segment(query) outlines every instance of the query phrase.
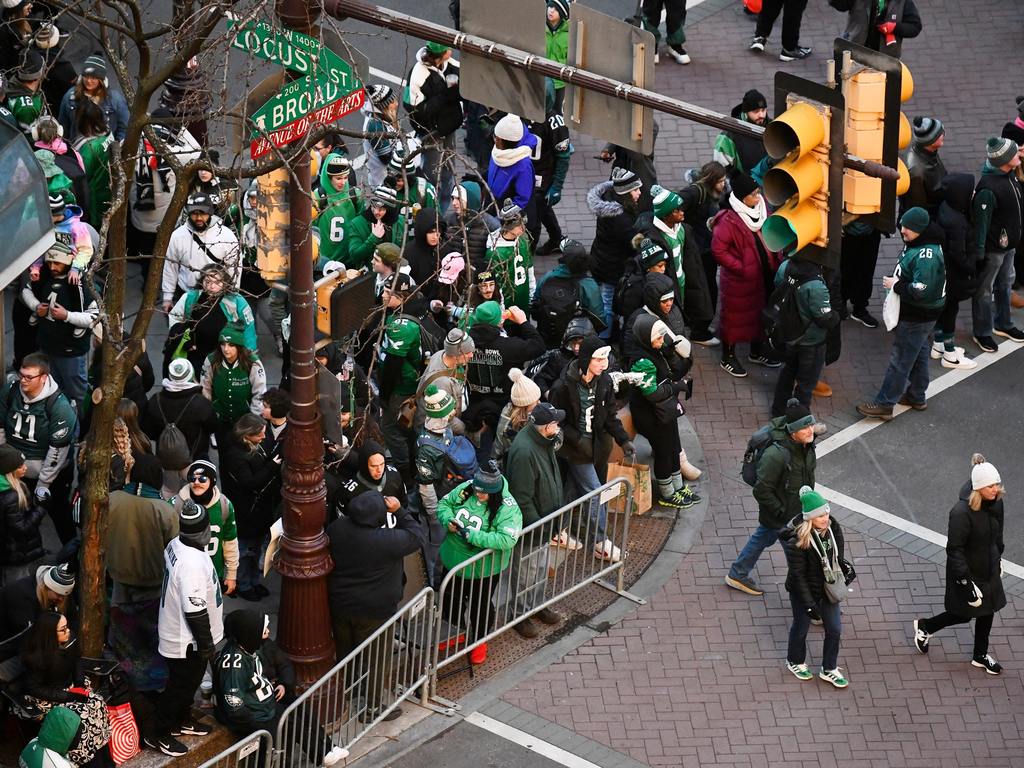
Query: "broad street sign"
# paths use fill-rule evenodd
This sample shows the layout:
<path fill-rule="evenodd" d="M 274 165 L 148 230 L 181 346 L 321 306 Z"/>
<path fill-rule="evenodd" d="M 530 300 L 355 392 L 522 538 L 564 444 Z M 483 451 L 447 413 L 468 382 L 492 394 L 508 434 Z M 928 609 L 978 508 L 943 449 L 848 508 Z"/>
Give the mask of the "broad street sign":
<path fill-rule="evenodd" d="M 255 135 L 251 144 L 251 156 L 254 161 L 270 152 L 273 147 L 282 147 L 303 137 L 315 124 L 330 124 L 363 106 L 365 99 L 365 91 L 362 87 L 348 93 L 341 92 L 331 83 L 307 83 L 308 77 L 289 84 L 276 96 L 253 115 L 253 120 L 268 133 Z"/>
<path fill-rule="evenodd" d="M 330 49 L 311 36 L 288 29 L 274 27 L 263 21 L 251 21 L 243 25 L 229 19 L 228 28 L 236 31 L 231 46 L 266 61 L 277 64 L 300 74 L 329 80 L 339 85 L 347 92 L 361 86 L 350 65 Z"/>

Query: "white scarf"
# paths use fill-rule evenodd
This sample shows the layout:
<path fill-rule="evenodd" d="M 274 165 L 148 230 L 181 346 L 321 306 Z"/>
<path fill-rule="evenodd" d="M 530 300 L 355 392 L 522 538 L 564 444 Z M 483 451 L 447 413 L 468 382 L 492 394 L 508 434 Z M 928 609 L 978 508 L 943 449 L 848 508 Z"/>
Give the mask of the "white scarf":
<path fill-rule="evenodd" d="M 758 203 L 755 207 L 751 208 L 746 205 L 731 192 L 729 201 L 732 208 L 738 214 L 750 231 L 755 232 L 759 231 L 767 217 L 767 211 L 765 202 L 763 197 L 760 197 Z"/>

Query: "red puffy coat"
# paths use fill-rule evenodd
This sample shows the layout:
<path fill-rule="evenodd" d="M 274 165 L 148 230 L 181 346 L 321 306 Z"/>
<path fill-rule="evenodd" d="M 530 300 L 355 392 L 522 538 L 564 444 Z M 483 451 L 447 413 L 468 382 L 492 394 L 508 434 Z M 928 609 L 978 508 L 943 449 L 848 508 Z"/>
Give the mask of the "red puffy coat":
<path fill-rule="evenodd" d="M 719 335 L 724 344 L 733 344 L 759 340 L 762 335 L 761 313 L 766 303 L 766 290 L 780 261 L 778 253 L 768 251 L 768 258 L 771 274 L 766 276 L 755 240 L 755 234 L 745 224 L 735 211 L 727 208 L 718 212 L 712 222 L 712 253 L 719 266 Z"/>

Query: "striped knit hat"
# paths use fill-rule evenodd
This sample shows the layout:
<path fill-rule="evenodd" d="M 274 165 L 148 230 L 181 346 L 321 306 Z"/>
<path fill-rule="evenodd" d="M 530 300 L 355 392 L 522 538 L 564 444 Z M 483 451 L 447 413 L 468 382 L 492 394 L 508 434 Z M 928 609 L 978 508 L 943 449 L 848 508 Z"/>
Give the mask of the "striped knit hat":
<path fill-rule="evenodd" d="M 208 530 L 210 525 L 209 515 L 206 509 L 189 498 L 183 501 L 179 513 L 179 534 L 192 535 L 201 534 Z"/>
<path fill-rule="evenodd" d="M 107 78 L 107 68 L 106 64 L 100 56 L 94 54 L 88 57 L 84 62 L 81 74 L 92 76 L 102 79 Z"/>
<path fill-rule="evenodd" d="M 37 571 L 37 582 L 42 581 L 43 585 L 57 594 L 63 596 L 71 595 L 76 583 L 75 575 L 67 563 L 51 566 L 41 566 Z"/>
<path fill-rule="evenodd" d="M 993 137 L 988 139 L 986 149 L 987 161 L 995 168 L 999 168 L 1010 163 L 1019 150 L 1017 143 L 1008 138 L 997 138 Z"/>
<path fill-rule="evenodd" d="M 682 198 L 676 193 L 659 185 L 652 185 L 650 192 L 652 196 L 655 215 L 659 218 L 663 218 L 683 206 Z"/>
<path fill-rule="evenodd" d="M 433 432 L 441 432 L 446 428 L 455 409 L 455 400 L 448 391 L 441 389 L 434 384 L 429 384 L 424 393 L 425 428 Z"/>
<path fill-rule="evenodd" d="M 915 142 L 920 146 L 926 147 L 932 144 L 944 134 L 945 130 L 941 121 L 935 118 L 918 116 L 913 119 L 913 133 Z"/>

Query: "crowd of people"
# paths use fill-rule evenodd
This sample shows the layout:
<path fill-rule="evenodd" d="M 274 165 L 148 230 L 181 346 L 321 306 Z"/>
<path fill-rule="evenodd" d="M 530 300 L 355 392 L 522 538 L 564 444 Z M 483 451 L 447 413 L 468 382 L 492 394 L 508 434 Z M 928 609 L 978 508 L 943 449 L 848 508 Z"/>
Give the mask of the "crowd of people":
<path fill-rule="evenodd" d="M 649 444 L 655 503 L 665 510 L 684 511 L 701 501 L 677 428 L 693 389 L 693 344 L 719 349 L 721 374 L 744 379 L 747 363 L 779 371 L 767 427 L 753 466 L 759 525 L 729 571 L 727 585 L 752 595 L 763 594 L 750 574 L 763 550 L 778 540 L 786 546 L 793 617 L 787 664 L 796 677 L 809 680 L 804 643 L 812 620 L 826 624 L 821 678 L 840 688 L 848 684 L 838 665 L 841 593 L 854 576 L 840 527 L 814 487 L 814 439 L 825 430 L 810 413 L 812 397 L 831 394 L 821 371 L 836 358 L 842 319 L 879 327 L 868 308 L 882 233 L 853 221 L 843 231 L 841 266 L 835 270 L 767 248 L 760 231 L 769 213 L 759 185 L 770 163 L 758 141 L 724 131 L 681 186 L 658 179 L 657 158 L 608 144 L 601 153 L 611 172 L 585 194 L 595 227 L 590 243 L 564 237 L 557 213 L 574 150 L 562 109 L 564 82 L 548 81 L 545 120 L 536 123 L 462 99 L 453 51 L 432 41 L 418 50 L 404 91 L 368 83 L 359 164 L 339 132 L 326 131 L 312 148 L 316 272 L 375 275 L 375 308 L 345 339 L 320 339 L 316 362 L 337 380 L 337 407 L 323 414 L 330 609 L 337 659 L 345 658 L 393 615 L 403 598 L 405 561 L 418 552 L 435 587 L 453 571 L 468 583 L 444 614 L 466 630 L 472 664 L 483 664 L 501 580 L 534 582 L 544 560 L 515 547 L 523 528 L 589 494 L 578 527 L 557 530 L 550 544 L 613 564 L 625 555 L 610 534 L 608 505 L 596 497 L 614 452 L 635 460 L 637 433 Z M 91 419 L 103 396 L 100 307 L 105 277 L 98 233 L 112 200 L 109 146 L 123 138 L 129 110 L 101 55 L 67 63 L 55 52 L 53 22 L 20 2 L 3 4 L 3 118 L 25 134 L 46 177 L 56 243 L 22 275 L 16 288 L 12 377 L 0 390 L 0 564 L 0 682 L 45 721 L 26 754 L 87 766 L 109 763 L 114 704 L 130 703 L 144 744 L 174 757 L 188 752 L 179 736 L 209 733 L 191 709 L 197 692 L 213 699 L 216 718 L 236 733 L 274 727 L 294 695 L 294 671 L 271 639 L 267 615 L 244 604 L 269 598 L 263 558 L 282 508 L 282 465 L 290 412 L 288 298 L 281 282 L 264 282 L 257 267 L 257 190 L 198 171 L 157 275 L 169 334 L 155 366 L 143 352 L 129 373 L 114 425 L 106 548 L 109 604 L 106 648 L 117 670 L 89 676 L 75 638 L 83 607 L 76 604 L 83 473 L 95 438 Z M 985 146 L 981 174 L 947 173 L 939 156 L 945 131 L 938 117 L 915 118 L 899 224 L 905 247 L 893 275 L 884 277 L 886 323 L 895 333 L 891 363 L 876 398 L 858 408 L 864 416 L 889 419 L 897 403 L 924 410 L 929 358 L 951 369 L 976 365 L 954 341 L 958 303 L 971 298 L 974 342 L 983 353 L 997 350 L 993 335 L 1024 343 L 1009 314 L 1022 233 L 1024 99 L 1017 99 L 1017 115 Z M 1000 672 L 986 648 L 992 614 L 1006 602 L 992 574 L 992 552 L 1001 552 L 1001 482 L 993 466 L 978 459 L 951 524 L 950 582 L 944 615 L 915 622 L 915 645 L 923 653 L 935 631 L 979 616 L 973 664 Z M 185 126 L 166 118 L 157 127 L 163 148 L 145 143 L 128 196 L 128 253 L 149 273 L 158 225 L 168 216 L 177 181 L 165 151 L 182 163 L 219 157 Z M 893 54 L 923 26 L 912 1 L 851 0 L 847 36 Z M 751 50 L 763 51 L 774 20 L 783 12 L 783 62 L 811 55 L 799 42 L 800 1 L 764 0 Z M 642 23 L 656 31 L 664 8 L 668 56 L 686 65 L 683 0 L 646 0 Z M 530 591 L 516 595 L 517 632 L 528 639 L 562 618 Z M 566 61 L 569 1 L 548 0 L 548 56 Z M 765 326 L 764 308 L 789 293 L 798 330 L 780 345 Z M 732 111 L 736 118 L 763 126 L 769 118 L 767 99 L 752 88 Z M 345 754 L 322 729 L 308 745 L 311 759 L 330 767 Z M 281 373 L 261 360 L 257 330 L 262 302 Z M 984 551 L 974 516 L 980 509 L 1000 523 Z M 47 553 L 41 526 L 48 515 L 63 549 Z M 473 169 L 457 178 L 452 154 L 463 149 Z M 387 702 L 371 699 L 361 717 L 374 719 Z M 559 262 L 545 273 L 534 258 L 550 256 Z"/>

